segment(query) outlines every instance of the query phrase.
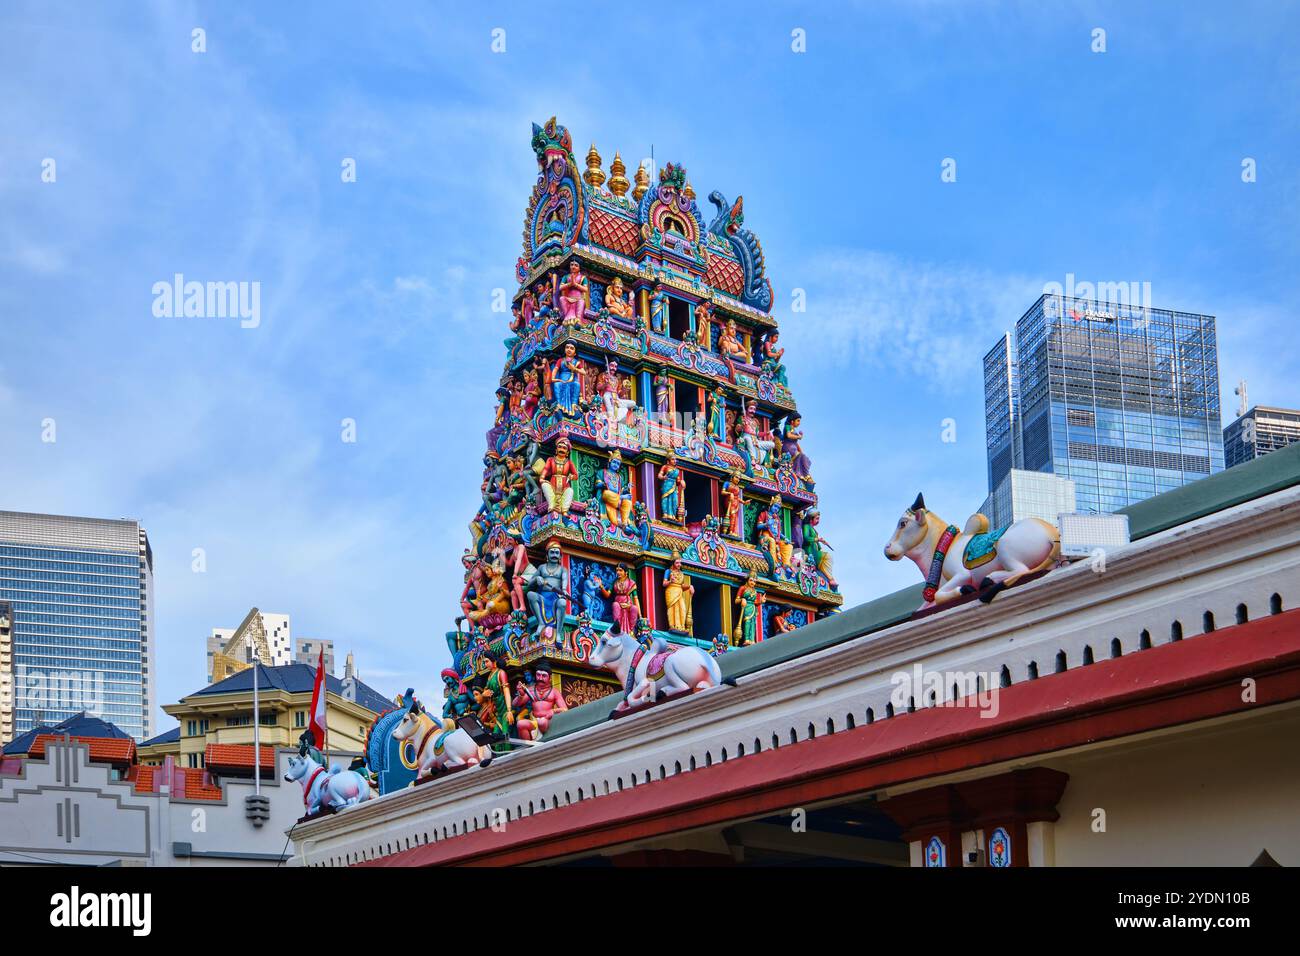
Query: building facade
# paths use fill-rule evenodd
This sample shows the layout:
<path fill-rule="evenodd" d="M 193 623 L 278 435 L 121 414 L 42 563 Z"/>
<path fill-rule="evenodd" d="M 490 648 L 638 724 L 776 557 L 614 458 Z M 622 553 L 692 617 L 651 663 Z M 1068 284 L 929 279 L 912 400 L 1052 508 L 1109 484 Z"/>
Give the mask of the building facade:
<path fill-rule="evenodd" d="M 153 579 L 152 554 L 145 530 L 136 521 L 0 512 L 0 604 L 11 608 L 12 627 L 7 639 L 0 634 L 0 680 L 12 687 L 12 694 L 0 694 L 0 731 L 6 741 L 43 723 L 61 720 L 83 711 L 95 712 L 139 740 L 150 735 L 155 694 L 152 615 Z"/>
<path fill-rule="evenodd" d="M 334 675 L 335 669 L 334 642 L 330 640 L 325 640 L 305 638 L 299 638 L 294 640 L 294 662 L 308 665 L 315 668 L 320 658 L 323 649 L 324 655 L 324 669 L 327 674 Z"/>
<path fill-rule="evenodd" d="M 294 662 L 290 617 L 286 614 L 263 612 L 254 608 L 241 624 L 234 628 L 213 628 L 207 639 L 207 680 L 211 683 L 232 672 L 233 661 L 245 661 L 245 655 L 227 653 L 227 648 L 232 647 L 232 641 L 242 630 L 246 638 L 250 627 L 260 628 L 263 636 L 254 642 L 258 650 L 258 659 L 268 666 L 282 666 Z M 256 612 L 258 621 L 250 621 L 250 616 Z"/>
<path fill-rule="evenodd" d="M 1005 528 L 1022 518 L 1035 517 L 1057 524 L 1059 514 L 1074 512 L 1077 506 L 1074 480 L 1050 473 L 1026 471 L 1022 469 L 1011 469 L 990 495 L 983 512 L 989 519 L 991 529 Z"/>
<path fill-rule="evenodd" d="M 1240 416 L 1223 431 L 1225 466 L 1230 468 L 1286 446 L 1300 440 L 1300 410 L 1262 406 L 1256 406 Z"/>
<path fill-rule="evenodd" d="M 1018 321 L 1014 335 L 1008 335 L 985 356 L 986 435 L 990 492 L 997 488 L 1013 468 L 1052 473 L 1074 481 L 1078 511 L 1110 512 L 1224 469 L 1215 317 L 1044 294 Z"/>

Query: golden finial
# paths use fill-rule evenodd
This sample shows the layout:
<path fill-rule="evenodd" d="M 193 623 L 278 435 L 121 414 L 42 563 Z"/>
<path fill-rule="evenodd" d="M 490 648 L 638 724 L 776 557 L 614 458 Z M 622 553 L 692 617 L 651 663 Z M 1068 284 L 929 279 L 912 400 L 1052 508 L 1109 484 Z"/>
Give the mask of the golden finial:
<path fill-rule="evenodd" d="M 601 169 L 601 158 L 593 142 L 586 157 L 587 168 L 583 178 L 592 188 L 598 190 L 605 180 L 605 175 Z"/>
<path fill-rule="evenodd" d="M 649 173 L 644 163 L 638 169 L 635 175 L 636 186 L 633 190 L 633 197 L 635 201 L 639 202 L 643 196 L 648 190 L 649 186 Z"/>
<path fill-rule="evenodd" d="M 615 196 L 622 197 L 627 193 L 630 183 L 625 176 L 626 168 L 617 150 L 615 157 L 611 164 L 608 188 Z"/>
<path fill-rule="evenodd" d="M 692 201 L 696 198 L 696 194 L 690 182 L 687 180 L 682 194 L 687 201 Z"/>

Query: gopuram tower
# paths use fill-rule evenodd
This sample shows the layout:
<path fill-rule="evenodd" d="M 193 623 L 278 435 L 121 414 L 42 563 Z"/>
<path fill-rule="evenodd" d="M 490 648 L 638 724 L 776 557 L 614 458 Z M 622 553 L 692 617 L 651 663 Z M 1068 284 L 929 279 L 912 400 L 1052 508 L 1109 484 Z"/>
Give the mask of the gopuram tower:
<path fill-rule="evenodd" d="M 821 527 L 809 456 L 772 308 L 773 295 L 760 242 L 743 224 L 742 202 L 712 191 L 713 216 L 706 219 L 683 167 L 669 162 L 653 184 L 644 166 L 630 180 L 618 153 L 606 173 L 594 145 L 579 168 L 568 130 L 553 119 L 533 128 L 532 145 L 540 169 L 525 216 L 513 314 L 493 425 L 487 434 L 480 509 L 471 523 L 460 615 L 448 637 L 455 672 L 443 672 L 448 691 L 462 699 L 490 677 L 497 688 L 532 689 L 541 672 L 572 707 L 620 689 L 613 676 L 589 663 L 598 633 L 608 628 L 721 654 L 733 647 L 782 637 L 842 604 Z"/>

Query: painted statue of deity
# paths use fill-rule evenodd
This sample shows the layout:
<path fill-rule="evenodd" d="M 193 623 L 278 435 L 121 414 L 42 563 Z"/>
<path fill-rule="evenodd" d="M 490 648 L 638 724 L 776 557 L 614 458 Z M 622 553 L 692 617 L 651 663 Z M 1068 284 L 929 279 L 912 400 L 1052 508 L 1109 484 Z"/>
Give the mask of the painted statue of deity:
<path fill-rule="evenodd" d="M 743 536 L 743 504 L 744 484 L 741 470 L 737 468 L 731 474 L 721 487 L 721 496 L 725 504 L 724 513 L 722 521 L 722 533 L 731 537 L 739 539 Z"/>
<path fill-rule="evenodd" d="M 462 562 L 464 569 L 464 585 L 460 600 L 460 604 L 464 617 L 468 618 L 471 611 L 477 607 L 477 602 L 480 595 L 486 591 L 487 577 L 483 562 L 479 559 L 475 551 L 467 548 L 462 557 Z"/>
<path fill-rule="evenodd" d="M 756 468 L 760 468 L 767 464 L 775 444 L 773 440 L 761 437 L 759 420 L 757 414 L 757 406 L 756 401 L 750 400 L 744 403 L 744 413 L 737 423 L 737 444 L 747 456 L 751 472 Z"/>
<path fill-rule="evenodd" d="M 653 378 L 654 408 L 655 416 L 661 420 L 666 420 L 670 413 L 671 380 L 665 369 L 660 369 Z"/>
<path fill-rule="evenodd" d="M 746 364 L 751 364 L 751 354 L 742 341 L 734 319 L 728 318 L 718 338 L 717 349 L 720 355 L 729 362 L 737 361 Z"/>
<path fill-rule="evenodd" d="M 727 403 L 725 389 L 719 383 L 708 396 L 708 430 L 711 437 L 717 442 L 725 442 L 727 433 Z"/>
<path fill-rule="evenodd" d="M 562 561 L 562 553 L 558 544 L 553 543 L 548 546 L 546 561 L 535 569 L 527 585 L 527 602 L 536 624 L 532 635 L 539 640 L 548 636 L 558 639 L 562 634 L 569 603 L 569 573 Z"/>
<path fill-rule="evenodd" d="M 520 531 L 512 529 L 505 532 L 507 540 L 503 549 L 507 568 L 510 574 L 511 602 L 512 610 L 525 610 L 525 587 L 533 569 Z"/>
<path fill-rule="evenodd" d="M 614 528 L 630 528 L 633 500 L 631 476 L 625 468 L 620 452 L 616 449 L 611 455 L 606 467 L 597 478 L 596 487 L 605 510 L 606 518 Z"/>
<path fill-rule="evenodd" d="M 564 282 L 558 285 L 557 299 L 559 306 L 562 325 L 567 327 L 579 325 L 584 317 L 590 303 L 590 288 L 588 279 L 583 274 L 579 263 L 575 260 L 570 262 L 567 276 Z"/>
<path fill-rule="evenodd" d="M 801 425 L 802 420 L 800 415 L 791 415 L 786 420 L 783 427 L 781 437 L 781 450 L 783 455 L 790 455 L 793 469 L 798 476 L 811 482 L 811 461 L 803 451 L 801 445 L 804 435 Z"/>
<path fill-rule="evenodd" d="M 663 582 L 668 631 L 686 636 L 692 632 L 692 606 L 695 589 L 689 576 L 683 571 L 680 553 L 674 553 L 674 560 L 669 570 L 664 573 Z"/>
<path fill-rule="evenodd" d="M 650 319 L 652 331 L 660 335 L 666 335 L 668 324 L 668 296 L 660 290 L 655 290 L 652 294 L 650 300 Z"/>
<path fill-rule="evenodd" d="M 527 422 L 531 421 L 542 397 L 542 391 L 536 369 L 525 369 L 523 385 L 521 392 L 520 409 L 522 421 Z"/>
<path fill-rule="evenodd" d="M 555 454 L 549 458 L 541 460 L 541 466 L 538 476 L 549 513 L 564 515 L 570 511 L 574 497 L 574 486 L 578 476 L 577 469 L 571 458 L 571 446 L 567 437 L 562 436 L 557 439 Z"/>
<path fill-rule="evenodd" d="M 626 564 L 620 563 L 616 569 L 616 576 L 612 587 L 601 587 L 601 595 L 608 600 L 612 600 L 612 612 L 615 626 L 620 633 L 630 635 L 635 633 L 637 621 L 641 618 L 638 591 L 635 581 L 631 578 L 630 569 Z"/>
<path fill-rule="evenodd" d="M 485 589 L 467 615 L 470 621 L 489 632 L 499 629 L 508 617 L 511 610 L 510 594 L 504 576 L 504 570 L 498 563 L 484 563 L 487 579 Z"/>
<path fill-rule="evenodd" d="M 492 745 L 494 750 L 510 750 L 508 742 L 510 727 L 513 722 L 510 697 L 507 691 L 506 674 L 504 667 L 505 661 L 499 656 L 489 655 L 486 659 L 487 671 L 483 686 L 474 690 L 474 697 L 478 707 L 478 715 L 481 722 L 489 731 L 502 739 Z"/>
<path fill-rule="evenodd" d="M 444 684 L 444 700 L 443 715 L 444 719 L 455 720 L 476 711 L 476 703 L 472 693 L 463 682 L 456 670 L 448 667 L 440 673 Z"/>
<path fill-rule="evenodd" d="M 554 714 L 568 709 L 566 701 L 558 689 L 553 686 L 550 670 L 543 666 L 517 683 L 514 704 L 517 715 L 515 725 L 518 736 L 525 740 L 538 740 L 545 734 Z"/>
<path fill-rule="evenodd" d="M 513 309 L 514 318 L 510 325 L 511 331 L 520 334 L 531 330 L 537 310 L 536 298 L 531 290 L 525 290 L 521 298 L 520 304 Z"/>
<path fill-rule="evenodd" d="M 786 368 L 782 362 L 785 349 L 779 346 L 779 330 L 772 330 L 764 341 L 762 347 L 763 362 L 764 370 L 777 382 L 788 387 Z"/>
<path fill-rule="evenodd" d="M 784 533 L 782 512 L 783 502 L 779 495 L 773 499 L 770 505 L 758 515 L 756 526 L 759 548 L 767 555 L 769 566 L 769 576 L 776 577 L 778 570 L 790 570 L 793 553 L 793 546 Z"/>
<path fill-rule="evenodd" d="M 612 280 L 606 290 L 604 305 L 610 314 L 631 321 L 635 316 L 635 310 L 631 300 L 632 293 L 625 291 L 621 277 L 616 276 Z"/>
<path fill-rule="evenodd" d="M 536 286 L 534 299 L 536 307 L 529 330 L 535 331 L 543 327 L 547 319 L 555 312 L 556 291 L 552 285 L 543 280 L 538 282 Z"/>
<path fill-rule="evenodd" d="M 617 360 L 608 360 L 604 371 L 598 376 L 596 384 L 596 393 L 600 398 L 611 426 L 620 422 L 635 405 L 635 401 L 625 395 L 623 380 L 619 373 L 619 366 Z"/>
<path fill-rule="evenodd" d="M 797 629 L 795 625 L 788 619 L 789 610 L 783 607 L 776 610 L 771 619 L 772 629 L 775 634 L 782 634 L 791 632 Z"/>
<path fill-rule="evenodd" d="M 570 342 L 565 344 L 563 355 L 554 362 L 550 369 L 549 382 L 551 393 L 556 406 L 564 415 L 572 417 L 577 414 L 582 396 L 585 371 L 584 363 L 577 356 L 575 344 Z"/>
<path fill-rule="evenodd" d="M 684 496 L 685 480 L 683 472 L 678 465 L 675 453 L 669 449 L 664 463 L 659 469 L 657 474 L 660 485 L 659 496 L 661 520 L 682 523 L 685 507 Z"/>
<path fill-rule="evenodd" d="M 831 545 L 821 536 L 819 529 L 820 513 L 816 508 L 808 508 L 803 515 L 803 548 L 806 560 L 824 574 L 831 588 L 838 589 L 832 571 Z"/>
<path fill-rule="evenodd" d="M 595 565 L 591 565 L 583 581 L 581 591 L 581 599 L 584 612 L 593 620 L 604 620 L 606 612 L 602 592 L 605 586 L 604 581 Z"/>
<path fill-rule="evenodd" d="M 741 646 L 751 644 L 758 640 L 762 605 L 766 602 L 762 591 L 758 588 L 756 572 L 750 571 L 747 579 L 736 594 L 735 603 L 738 607 L 738 618 L 734 630 L 735 643 Z"/>

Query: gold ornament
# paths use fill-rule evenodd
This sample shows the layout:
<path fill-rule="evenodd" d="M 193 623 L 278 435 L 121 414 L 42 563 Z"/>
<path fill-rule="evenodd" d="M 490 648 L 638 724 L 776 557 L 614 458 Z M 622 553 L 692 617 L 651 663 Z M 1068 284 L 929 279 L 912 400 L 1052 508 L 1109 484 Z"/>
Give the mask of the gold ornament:
<path fill-rule="evenodd" d="M 630 183 L 625 176 L 626 168 L 617 150 L 615 157 L 611 164 L 608 188 L 615 196 L 622 197 L 627 193 Z"/>
<path fill-rule="evenodd" d="M 641 199 L 648 190 L 649 186 L 649 173 L 644 163 L 638 169 L 635 175 L 636 186 L 633 190 L 633 197 L 636 202 L 640 202 Z"/>
<path fill-rule="evenodd" d="M 593 142 L 586 157 L 587 168 L 583 178 L 593 189 L 599 189 L 605 180 L 605 175 L 601 169 L 601 158 Z"/>

